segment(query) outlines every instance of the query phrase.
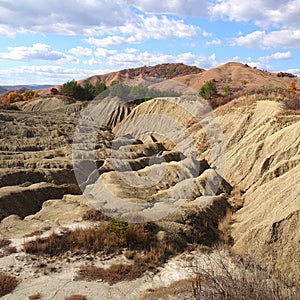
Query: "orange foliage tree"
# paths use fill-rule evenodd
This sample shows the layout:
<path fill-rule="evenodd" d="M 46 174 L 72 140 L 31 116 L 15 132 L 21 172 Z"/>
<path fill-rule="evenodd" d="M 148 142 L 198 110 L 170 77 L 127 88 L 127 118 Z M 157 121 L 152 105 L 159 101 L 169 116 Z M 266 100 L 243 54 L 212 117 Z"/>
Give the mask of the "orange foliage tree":
<path fill-rule="evenodd" d="M 291 81 L 288 87 L 289 91 L 296 92 L 297 88 L 296 90 L 296 83 L 293 81 L 292 83 Z"/>
<path fill-rule="evenodd" d="M 23 101 L 24 99 L 23 95 L 16 92 L 10 92 L 6 97 L 7 101 L 7 105 L 8 104 L 16 102 Z"/>

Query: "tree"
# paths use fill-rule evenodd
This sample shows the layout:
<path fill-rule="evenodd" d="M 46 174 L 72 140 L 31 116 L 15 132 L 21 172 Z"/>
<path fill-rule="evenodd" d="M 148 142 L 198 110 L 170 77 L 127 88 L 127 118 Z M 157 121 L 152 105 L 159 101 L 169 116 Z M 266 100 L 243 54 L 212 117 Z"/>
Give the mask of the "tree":
<path fill-rule="evenodd" d="M 35 94 L 36 93 L 32 90 L 26 90 L 23 94 L 24 100 L 28 100 L 34 98 Z"/>
<path fill-rule="evenodd" d="M 294 92 L 296 92 L 297 88 L 296 90 L 296 84 L 293 80 L 293 82 L 290 82 L 289 87 L 288 86 L 289 91 Z"/>
<path fill-rule="evenodd" d="M 108 88 L 106 86 L 105 83 L 97 83 L 95 87 L 95 96 L 96 96 L 102 93 L 102 92 Z"/>
<path fill-rule="evenodd" d="M 217 88 L 215 83 L 211 80 L 205 82 L 203 86 L 201 88 L 199 92 L 200 96 L 207 100 L 216 96 L 217 94 Z"/>
<path fill-rule="evenodd" d="M 11 92 L 7 95 L 6 100 L 7 98 L 7 104 L 13 103 L 16 102 L 23 101 L 24 99 L 23 95 L 16 92 Z"/>

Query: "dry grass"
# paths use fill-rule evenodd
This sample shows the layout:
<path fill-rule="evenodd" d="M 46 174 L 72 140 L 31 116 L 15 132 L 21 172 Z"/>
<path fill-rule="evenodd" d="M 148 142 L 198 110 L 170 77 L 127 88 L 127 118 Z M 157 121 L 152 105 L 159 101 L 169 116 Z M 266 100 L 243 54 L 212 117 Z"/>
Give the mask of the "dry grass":
<path fill-rule="evenodd" d="M 120 281 L 128 280 L 132 280 L 137 278 L 147 271 L 156 272 L 158 267 L 165 263 L 168 257 L 169 257 L 177 252 L 177 250 L 163 242 L 158 242 L 158 243 L 150 248 L 150 249 L 134 253 L 132 257 L 133 263 L 132 265 L 118 264 L 114 264 L 107 268 L 98 267 L 92 266 L 82 266 L 78 272 L 77 280 L 102 280 L 109 283 L 111 285 L 116 283 Z"/>
<path fill-rule="evenodd" d="M 55 256 L 63 254 L 68 251 L 74 252 L 95 253 L 102 251 L 109 253 L 119 253 L 121 248 L 126 248 L 130 250 L 146 250 L 151 248 L 151 246 L 157 242 L 155 234 L 159 231 L 158 227 L 154 223 L 138 224 L 129 224 L 125 234 L 118 239 L 115 239 L 113 233 L 110 231 L 108 222 L 103 222 L 96 228 L 84 228 L 86 229 L 79 228 L 73 231 L 67 230 L 61 233 L 52 233 L 49 237 L 43 238 L 38 237 L 37 239 L 23 243 L 24 249 L 27 253 L 38 255 L 45 255 Z"/>
<path fill-rule="evenodd" d="M 206 256 L 203 262 L 193 267 L 196 276 L 192 285 L 192 292 L 195 299 L 219 300 L 228 299 L 234 300 L 263 299 L 269 300 L 294 299 L 300 299 L 300 290 L 289 288 L 281 282 L 277 280 L 270 274 L 263 269 L 250 258 L 235 256 L 223 254 L 220 252 L 218 256 Z"/>
<path fill-rule="evenodd" d="M 0 297 L 1 297 L 13 291 L 18 284 L 18 282 L 16 278 L 12 276 L 2 273 L 0 273 Z"/>
<path fill-rule="evenodd" d="M 177 245 L 175 241 L 168 244 L 158 240 L 156 235 L 160 228 L 153 223 L 129 224 L 124 233 L 116 240 L 108 222 L 103 222 L 96 228 L 77 229 L 73 231 L 66 231 L 59 234 L 55 233 L 46 238 L 39 237 L 35 240 L 24 243 L 24 250 L 28 253 L 36 255 L 43 255 L 56 256 L 64 254 L 68 251 L 78 254 L 99 252 L 116 255 L 121 254 L 123 249 L 127 248 L 127 258 L 131 257 L 133 264 L 129 266 L 127 265 L 112 265 L 109 269 L 99 268 L 92 266 L 83 266 L 78 273 L 78 279 L 93 280 L 101 279 L 111 284 L 124 280 L 130 280 L 141 276 L 145 271 L 150 270 L 155 271 L 157 267 L 166 262 L 167 258 L 182 250 L 182 246 Z"/>

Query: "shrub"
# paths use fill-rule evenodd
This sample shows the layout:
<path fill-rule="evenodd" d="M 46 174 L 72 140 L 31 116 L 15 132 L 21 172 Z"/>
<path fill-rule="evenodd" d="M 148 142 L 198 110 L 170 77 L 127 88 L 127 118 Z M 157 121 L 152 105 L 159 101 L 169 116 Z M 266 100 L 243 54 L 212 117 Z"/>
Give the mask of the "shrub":
<path fill-rule="evenodd" d="M 277 72 L 277 77 L 286 77 L 293 78 L 297 77 L 297 76 L 291 73 L 285 72 L 279 72 L 278 74 Z"/>
<path fill-rule="evenodd" d="M 7 239 L 0 239 L 0 248 L 2 248 L 10 245 L 11 243 L 11 241 Z"/>
<path fill-rule="evenodd" d="M 295 97 L 292 97 L 284 100 L 283 103 L 285 109 L 288 110 L 299 110 L 300 108 L 300 97 L 299 95 L 295 95 Z"/>
<path fill-rule="evenodd" d="M 207 100 L 216 96 L 217 94 L 217 89 L 216 85 L 213 80 L 208 80 L 210 81 L 205 82 L 203 86 L 201 88 L 199 92 L 199 95 L 203 97 L 203 98 Z"/>
<path fill-rule="evenodd" d="M 171 255 L 175 254 L 177 251 L 176 247 L 167 244 L 163 242 L 157 242 L 156 244 L 140 253 L 136 252 L 133 258 L 133 265 L 117 264 L 112 265 L 106 269 L 101 267 L 89 266 L 82 266 L 78 272 L 77 280 L 102 280 L 107 282 L 111 285 L 116 283 L 120 281 L 129 280 L 133 280 L 141 276 L 145 271 L 150 270 L 155 272 L 159 266 L 166 262 L 166 259 Z"/>
<path fill-rule="evenodd" d="M 126 233 L 128 229 L 128 221 L 119 214 L 117 217 L 112 218 L 111 223 L 110 221 L 109 229 L 114 235 L 114 237 L 112 237 L 118 240 L 118 241 L 125 237 Z"/>
<path fill-rule="evenodd" d="M 94 222 L 99 221 L 106 221 L 110 220 L 110 217 L 109 217 L 100 211 L 95 209 L 89 209 L 83 216 L 83 220 L 92 221 Z"/>
<path fill-rule="evenodd" d="M 17 248 L 14 246 L 9 246 L 4 248 L 4 253 L 5 255 L 9 255 L 17 252 Z"/>
<path fill-rule="evenodd" d="M 300 294 L 298 289 L 292 289 L 287 287 L 258 265 L 249 257 L 242 257 L 232 254 L 230 258 L 229 253 L 225 253 L 218 252 L 217 255 L 204 256 L 203 262 L 199 262 L 196 266 L 192 266 L 196 274 L 192 287 L 192 292 L 195 299 L 229 299 L 233 300 L 248 299 L 266 299 L 270 300 L 291 299 L 299 299 Z"/>
<path fill-rule="evenodd" d="M 32 90 L 26 90 L 23 94 L 24 101 L 25 100 L 29 100 L 35 97 L 35 92 Z"/>
<path fill-rule="evenodd" d="M 5 273 L 0 273 L 0 297 L 1 297 L 7 294 L 12 292 L 18 284 L 18 282 L 16 278 L 12 276 L 4 274 Z"/>

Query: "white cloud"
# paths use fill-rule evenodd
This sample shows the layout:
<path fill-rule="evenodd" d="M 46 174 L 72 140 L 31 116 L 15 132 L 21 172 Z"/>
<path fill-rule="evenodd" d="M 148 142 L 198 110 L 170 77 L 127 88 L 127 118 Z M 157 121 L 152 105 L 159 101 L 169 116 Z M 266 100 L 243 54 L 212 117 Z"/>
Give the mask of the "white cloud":
<path fill-rule="evenodd" d="M 142 52 L 137 51 L 128 51 L 127 49 L 123 52 L 119 52 L 115 50 L 109 50 L 102 48 L 98 48 L 95 52 L 96 58 L 92 58 L 88 60 L 84 61 L 84 63 L 91 66 L 96 65 L 104 64 L 111 66 L 115 68 L 120 68 L 137 67 L 143 65 L 153 65 L 163 63 L 177 63 L 181 62 L 190 65 L 196 65 L 202 68 L 210 68 L 216 66 L 218 63 L 215 54 L 209 55 L 211 56 L 198 55 L 188 52 L 183 53 L 175 55 L 169 54 L 155 53 L 151 53 L 146 51 Z"/>
<path fill-rule="evenodd" d="M 76 56 L 82 57 L 83 56 L 92 56 L 93 54 L 93 50 L 89 48 L 85 48 L 81 46 L 78 46 L 74 48 L 71 48 L 68 52 Z"/>
<path fill-rule="evenodd" d="M 251 33 L 244 36 L 241 36 L 232 40 L 232 45 L 236 45 L 244 47 L 254 48 L 269 49 L 278 47 L 289 48 L 300 48 L 300 30 L 281 30 L 277 31 L 272 31 L 268 33 L 265 31 L 256 31 Z"/>
<path fill-rule="evenodd" d="M 99 39 L 92 37 L 85 40 L 87 43 L 95 45 L 99 47 L 107 47 L 118 46 L 128 44 L 133 44 L 140 43 L 146 40 L 155 39 L 155 40 L 170 39 L 176 39 L 180 38 L 187 39 L 193 39 L 197 37 L 197 32 L 199 28 L 193 25 L 189 25 L 185 24 L 183 20 L 177 20 L 168 18 L 165 16 L 158 18 L 157 16 L 147 17 L 139 16 L 138 18 L 139 20 L 135 23 L 128 23 L 125 25 L 118 28 L 120 35 L 114 35 Z"/>
<path fill-rule="evenodd" d="M 213 34 L 208 32 L 204 30 L 203 29 L 202 34 L 204 37 L 211 37 L 212 35 Z"/>
<path fill-rule="evenodd" d="M 93 29 L 101 29 L 101 26 L 107 26 L 111 27 L 125 24 L 127 20 L 133 17 L 133 13 L 131 12 L 126 0 L 63 0 L 65 1 L 55 0 L 50 1 L 44 0 L 35 1 L 33 0 L 23 0 L 21 4 L 19 1 L 9 1 L 5 0 L 0 2 L 0 16 L 1 24 L 16 31 L 25 28 L 34 32 L 48 33 L 53 32 L 63 34 L 76 34 L 85 33 Z"/>
<path fill-rule="evenodd" d="M 15 36 L 15 32 L 10 29 L 9 26 L 0 24 L 0 36 L 7 38 L 14 38 Z"/>
<path fill-rule="evenodd" d="M 0 59 L 5 60 L 25 61 L 40 60 L 55 61 L 59 63 L 79 63 L 78 59 L 72 56 L 67 55 L 61 52 L 56 51 L 51 49 L 51 46 L 41 43 L 37 43 L 29 47 L 22 46 L 14 47 L 8 47 L 8 52 L 0 52 Z"/>
<path fill-rule="evenodd" d="M 216 45 L 220 45 L 222 43 L 220 39 L 216 38 L 218 39 L 211 40 L 213 41 L 208 41 L 206 42 L 206 46 Z"/>
<path fill-rule="evenodd" d="M 105 58 L 116 54 L 117 52 L 117 50 L 110 50 L 103 48 L 97 48 L 94 53 L 95 56 L 101 58 Z"/>
<path fill-rule="evenodd" d="M 267 56 L 259 57 L 258 60 L 262 61 L 279 60 L 284 60 L 292 58 L 292 53 L 289 51 L 285 52 L 277 52 Z"/>
<path fill-rule="evenodd" d="M 16 67 L 5 69 L 0 70 L 0 80 L 3 85 L 26 84 L 33 84 L 31 83 L 40 84 L 60 84 L 73 79 L 77 80 L 97 74 L 103 74 L 109 72 L 107 69 L 103 70 L 88 69 L 76 68 L 65 68 L 61 66 L 46 65 L 42 66 L 36 66 L 26 66 Z"/>
<path fill-rule="evenodd" d="M 128 2 L 133 5 L 134 5 L 138 8 L 144 12 L 148 13 L 163 14 L 174 14 L 184 16 L 206 16 L 208 11 L 207 10 L 207 0 L 184 0 L 186 1 L 178 0 L 167 1 L 155 0 L 129 0 Z"/>
<path fill-rule="evenodd" d="M 127 38 L 119 36 L 109 36 L 101 39 L 99 39 L 92 37 L 90 37 L 84 41 L 88 43 L 88 44 L 95 45 L 98 47 L 106 47 L 119 46 L 125 44 L 129 44 L 130 42 Z"/>
<path fill-rule="evenodd" d="M 278 26 L 282 26 L 285 28 L 292 28 L 297 29 L 300 25 L 300 0 L 254 0 L 250 1 L 230 0 L 220 0 L 216 2 L 212 2 L 210 6 L 210 13 L 215 19 L 220 17 L 234 21 L 242 21 L 247 22 L 253 20 L 258 25 L 264 27 L 273 25 Z"/>
<path fill-rule="evenodd" d="M 287 72 L 297 75 L 299 78 L 300 76 L 300 69 L 289 69 L 285 72 Z"/>

